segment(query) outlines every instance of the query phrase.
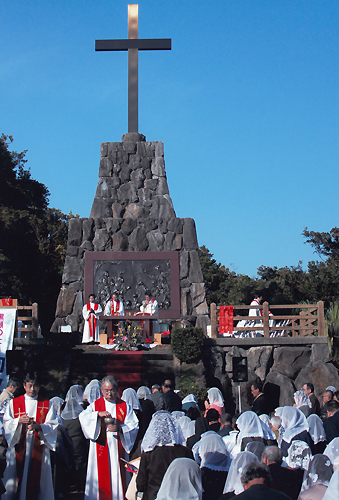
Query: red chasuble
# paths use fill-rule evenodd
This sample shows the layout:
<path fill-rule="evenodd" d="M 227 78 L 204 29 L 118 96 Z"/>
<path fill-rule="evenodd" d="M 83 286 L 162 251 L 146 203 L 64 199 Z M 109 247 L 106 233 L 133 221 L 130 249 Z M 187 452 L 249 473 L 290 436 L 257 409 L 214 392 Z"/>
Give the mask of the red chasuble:
<path fill-rule="evenodd" d="M 96 314 L 91 313 L 88 319 L 89 325 L 90 339 L 94 340 L 94 333 L 96 329 L 97 319 L 95 315 Z M 87 305 L 87 311 L 94 309 L 94 311 L 98 310 L 98 304 L 96 303 L 94 304 L 94 308 L 91 307 L 91 303 L 89 302 Z"/>
<path fill-rule="evenodd" d="M 111 488 L 110 469 L 110 462 L 106 431 L 106 425 L 103 418 L 101 421 L 101 431 L 96 443 L 97 464 L 98 474 L 98 478 L 99 500 L 111 500 L 112 496 Z M 120 440 L 117 440 L 118 448 L 118 459 L 124 494 L 125 496 L 127 490 L 126 479 L 126 472 L 123 463 L 119 458 L 125 458 L 125 451 Z M 119 421 L 121 425 L 124 423 L 127 412 L 127 407 L 125 402 L 118 398 L 117 397 L 115 402 L 116 406 L 116 417 Z M 101 398 L 95 401 L 95 411 L 106 411 L 105 400 L 102 396 Z"/>
<path fill-rule="evenodd" d="M 37 500 L 39 494 L 40 486 L 41 466 L 42 462 L 43 446 L 40 441 L 39 435 L 38 431 L 34 431 L 34 438 L 33 445 L 32 460 L 29 474 L 27 484 L 26 500 Z M 26 449 L 26 424 L 22 424 L 22 428 L 20 440 L 15 447 L 17 478 L 17 491 L 20 492 L 21 481 L 24 468 L 24 464 Z M 40 424 L 44 423 L 49 409 L 49 401 L 40 399 L 38 397 L 35 421 Z M 17 418 L 26 413 L 25 402 L 25 395 L 13 399 L 14 418 Z"/>
<path fill-rule="evenodd" d="M 114 316 L 115 314 L 115 313 L 119 312 L 120 306 L 120 302 L 118 299 L 114 305 L 114 300 L 111 300 L 112 305 L 111 308 L 111 315 Z"/>

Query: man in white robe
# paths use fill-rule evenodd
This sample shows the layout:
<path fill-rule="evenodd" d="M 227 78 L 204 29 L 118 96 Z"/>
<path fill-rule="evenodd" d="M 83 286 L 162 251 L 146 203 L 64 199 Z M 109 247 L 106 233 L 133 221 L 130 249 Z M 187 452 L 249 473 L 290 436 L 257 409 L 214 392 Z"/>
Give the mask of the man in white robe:
<path fill-rule="evenodd" d="M 158 303 L 152 296 L 150 291 L 146 291 L 145 294 L 145 299 L 140 307 L 140 312 L 143 314 L 150 315 L 154 315 L 158 317 Z M 160 331 L 160 327 L 159 322 L 160 321 L 156 320 L 152 322 L 152 330 L 151 335 L 155 333 L 159 333 Z"/>
<path fill-rule="evenodd" d="M 8 446 L 6 457 L 7 464 L 3 480 L 6 491 L 2 496 L 2 500 L 49 500 L 54 498 L 50 458 L 50 450 L 55 450 L 56 446 L 58 420 L 53 405 L 38 396 L 40 385 L 36 376 L 27 374 L 24 384 L 25 395 L 15 398 L 9 402 L 4 417 L 4 431 Z"/>
<path fill-rule="evenodd" d="M 85 437 L 90 440 L 88 463 L 85 492 L 85 500 L 124 500 L 127 488 L 126 468 L 121 458 L 127 460 L 137 435 L 139 424 L 132 407 L 117 397 L 118 385 L 114 376 L 106 376 L 102 381 L 101 389 L 104 396 L 90 405 L 79 416 L 80 423 Z M 107 422 L 107 418 L 116 419 L 111 423 Z"/>
<path fill-rule="evenodd" d="M 90 294 L 88 303 L 84 305 L 82 313 L 85 321 L 84 326 L 83 334 L 82 343 L 96 342 L 100 342 L 100 337 L 99 316 L 102 312 L 101 304 L 95 303 L 95 294 Z"/>
<path fill-rule="evenodd" d="M 119 316 L 124 315 L 124 308 L 123 301 L 119 299 L 118 300 L 117 294 L 114 293 L 111 300 L 106 303 L 104 315 L 107 316 L 111 316 L 115 315 Z"/>

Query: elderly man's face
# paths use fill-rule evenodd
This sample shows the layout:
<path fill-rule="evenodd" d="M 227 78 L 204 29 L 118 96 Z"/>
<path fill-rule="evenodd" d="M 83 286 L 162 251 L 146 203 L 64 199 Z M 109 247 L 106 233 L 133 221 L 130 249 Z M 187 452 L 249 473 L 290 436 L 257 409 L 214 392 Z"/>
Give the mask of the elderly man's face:
<path fill-rule="evenodd" d="M 116 399 L 117 393 L 117 388 L 113 386 L 108 382 L 104 382 L 104 383 L 101 388 L 104 397 L 108 402 L 112 402 Z"/>
<path fill-rule="evenodd" d="M 117 301 L 117 295 L 113 294 L 112 299 L 114 300 L 112 301 Z"/>
<path fill-rule="evenodd" d="M 252 395 L 254 398 L 258 396 L 259 392 L 260 392 L 259 389 L 255 389 L 253 385 L 251 387 L 251 391 Z"/>
<path fill-rule="evenodd" d="M 323 402 L 324 404 L 331 400 L 331 397 L 329 393 L 324 393 L 323 396 Z"/>
<path fill-rule="evenodd" d="M 308 388 L 306 384 L 302 387 L 302 390 L 308 395 L 312 394 L 311 393 L 311 390 L 309 389 Z"/>

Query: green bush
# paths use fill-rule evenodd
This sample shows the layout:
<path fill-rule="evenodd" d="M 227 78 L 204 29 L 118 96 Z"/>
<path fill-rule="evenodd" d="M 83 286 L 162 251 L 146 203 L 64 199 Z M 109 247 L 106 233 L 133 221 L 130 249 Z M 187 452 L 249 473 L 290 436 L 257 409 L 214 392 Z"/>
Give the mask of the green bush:
<path fill-rule="evenodd" d="M 181 362 L 190 363 L 195 363 L 199 362 L 202 357 L 203 351 L 203 338 L 204 340 L 203 330 L 200 328 L 190 327 L 185 328 L 180 328 L 172 330 L 171 335 L 171 345 L 172 351 L 175 355 Z"/>
<path fill-rule="evenodd" d="M 179 384 L 180 394 L 181 399 L 183 399 L 189 394 L 194 394 L 199 402 L 203 405 L 203 403 L 207 397 L 207 388 L 202 388 L 195 383 L 191 376 L 187 375 L 181 375 Z"/>

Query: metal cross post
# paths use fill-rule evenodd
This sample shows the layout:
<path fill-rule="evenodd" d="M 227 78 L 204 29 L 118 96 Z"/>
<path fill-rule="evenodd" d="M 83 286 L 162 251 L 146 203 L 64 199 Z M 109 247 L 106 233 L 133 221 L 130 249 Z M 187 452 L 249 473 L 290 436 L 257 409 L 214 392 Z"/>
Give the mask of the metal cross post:
<path fill-rule="evenodd" d="M 128 39 L 112 40 L 95 40 L 95 51 L 124 51 L 128 50 L 128 132 L 138 132 L 138 50 L 171 50 L 171 39 L 138 39 L 138 4 L 128 5 Z"/>

